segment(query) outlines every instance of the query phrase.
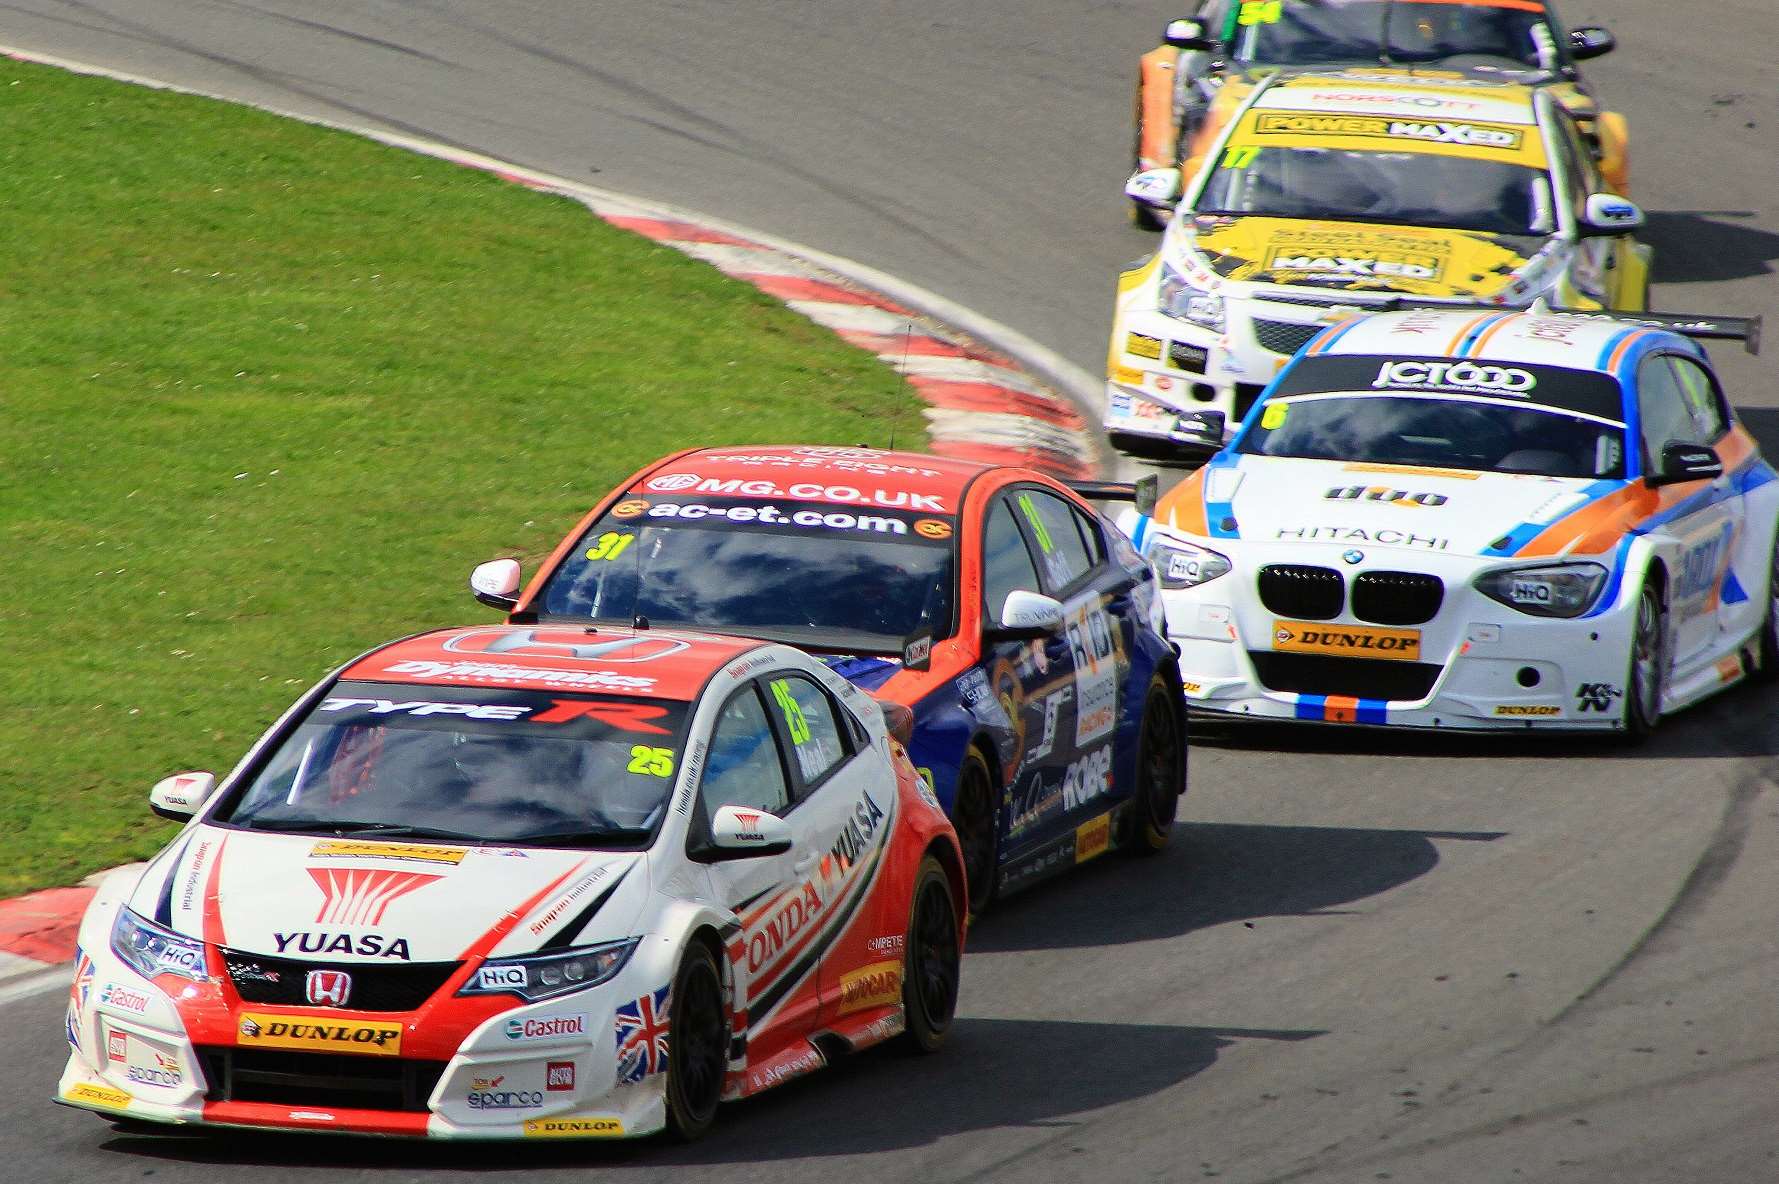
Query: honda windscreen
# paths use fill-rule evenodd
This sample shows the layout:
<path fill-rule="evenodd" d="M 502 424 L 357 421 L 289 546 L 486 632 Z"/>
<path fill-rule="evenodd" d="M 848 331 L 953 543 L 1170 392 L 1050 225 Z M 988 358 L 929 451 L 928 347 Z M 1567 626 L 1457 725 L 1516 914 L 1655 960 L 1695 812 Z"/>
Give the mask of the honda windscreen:
<path fill-rule="evenodd" d="M 686 704 L 479 688 L 341 682 L 268 754 L 212 820 L 253 830 L 374 837 L 416 837 L 465 842 L 631 848 L 647 845 L 664 814 L 683 741 Z"/>
<path fill-rule="evenodd" d="M 903 640 L 920 631 L 942 638 L 951 632 L 953 608 L 953 521 L 949 516 L 821 503 L 696 497 L 631 496 L 619 502 L 580 538 L 549 579 L 535 607 L 548 617 L 629 623 L 641 616 L 654 626 L 722 631 L 848 652 L 900 653 Z"/>

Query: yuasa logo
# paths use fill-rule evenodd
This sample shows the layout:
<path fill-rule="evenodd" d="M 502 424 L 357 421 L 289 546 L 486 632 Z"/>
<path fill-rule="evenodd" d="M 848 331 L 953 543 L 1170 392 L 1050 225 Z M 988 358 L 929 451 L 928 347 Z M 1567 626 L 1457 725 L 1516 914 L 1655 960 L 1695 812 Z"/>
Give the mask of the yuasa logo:
<path fill-rule="evenodd" d="M 535 657 L 593 662 L 601 664 L 631 664 L 651 661 L 679 653 L 689 648 L 689 643 L 673 639 L 643 636 L 627 636 L 603 640 L 591 640 L 584 629 L 491 629 L 466 632 L 446 640 L 442 647 L 450 652 L 505 657 Z"/>
<path fill-rule="evenodd" d="M 310 970 L 306 978 L 305 994 L 309 1003 L 319 1006 L 345 1007 L 350 996 L 352 983 L 351 976 L 346 972 L 334 970 Z"/>
<path fill-rule="evenodd" d="M 1376 388 L 1411 386 L 1422 386 L 1465 389 L 1517 395 L 1527 394 L 1537 386 L 1537 380 L 1530 372 L 1516 368 L 1458 362 L 1393 361 L 1384 363 L 1372 385 Z"/>
<path fill-rule="evenodd" d="M 509 1040 L 557 1039 L 586 1035 L 586 1015 L 573 1015 L 542 1018 L 513 1019 L 508 1021 L 504 1031 Z"/>
<path fill-rule="evenodd" d="M 309 873 L 324 895 L 324 902 L 315 919 L 318 923 L 336 925 L 376 925 L 381 923 L 386 910 L 393 901 L 442 878 L 438 875 L 383 869 L 309 867 Z"/>

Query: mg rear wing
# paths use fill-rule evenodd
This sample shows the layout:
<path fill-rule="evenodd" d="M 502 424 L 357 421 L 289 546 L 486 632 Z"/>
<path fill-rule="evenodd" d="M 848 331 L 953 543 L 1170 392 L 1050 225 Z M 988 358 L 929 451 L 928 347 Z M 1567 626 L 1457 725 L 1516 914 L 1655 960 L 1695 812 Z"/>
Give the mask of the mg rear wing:
<path fill-rule="evenodd" d="M 1105 501 L 1128 501 L 1134 504 L 1140 514 L 1152 515 L 1158 499 L 1159 477 L 1155 474 L 1148 474 L 1131 483 L 1078 481 L 1067 481 L 1062 483 L 1079 495 L 1090 500 Z"/>

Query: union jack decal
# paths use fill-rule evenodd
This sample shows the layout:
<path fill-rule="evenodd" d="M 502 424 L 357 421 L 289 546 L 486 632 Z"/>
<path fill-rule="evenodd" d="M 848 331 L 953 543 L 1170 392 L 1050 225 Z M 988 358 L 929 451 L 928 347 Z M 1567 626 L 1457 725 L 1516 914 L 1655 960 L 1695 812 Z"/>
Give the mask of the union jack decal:
<path fill-rule="evenodd" d="M 665 986 L 616 1009 L 615 1017 L 615 1035 L 618 1066 L 617 1080 L 619 1084 L 640 1082 L 646 1076 L 665 1071 L 668 1063 L 670 987 Z"/>
<path fill-rule="evenodd" d="M 85 954 L 84 950 L 77 946 L 78 964 L 70 990 L 70 998 L 66 1016 L 66 1036 L 69 1043 L 77 1050 L 82 1048 L 79 1032 L 79 1013 L 84 1007 L 90 994 L 94 977 L 94 966 L 90 957 Z"/>
<path fill-rule="evenodd" d="M 311 867 L 307 870 L 326 898 L 316 916 L 316 922 L 337 925 L 379 925 L 387 908 L 394 900 L 441 878 L 435 875 L 385 869 Z"/>

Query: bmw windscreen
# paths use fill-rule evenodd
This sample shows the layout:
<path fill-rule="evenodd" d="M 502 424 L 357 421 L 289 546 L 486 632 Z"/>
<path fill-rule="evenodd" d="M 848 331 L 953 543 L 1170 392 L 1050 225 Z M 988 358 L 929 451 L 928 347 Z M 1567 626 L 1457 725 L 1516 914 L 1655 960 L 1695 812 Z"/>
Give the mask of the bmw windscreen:
<path fill-rule="evenodd" d="M 640 615 L 652 625 L 714 630 L 831 649 L 900 654 L 903 640 L 922 630 L 942 638 L 952 632 L 953 521 L 949 516 L 836 504 L 719 497 L 628 496 L 592 525 L 550 577 L 537 606 L 548 618 L 630 622 Z"/>
<path fill-rule="evenodd" d="M 628 848 L 647 846 L 664 814 L 683 739 L 686 704 L 479 688 L 340 682 L 266 755 L 212 821 L 253 830 L 375 837 L 417 837 L 464 842 Z"/>
<path fill-rule="evenodd" d="M 1490 160 L 1425 153 L 1244 145 L 1231 147 L 1198 196 L 1194 212 L 1202 216 L 1253 216 L 1409 225 L 1531 237 L 1548 236 L 1557 229 L 1548 176 L 1542 169 Z"/>
<path fill-rule="evenodd" d="M 1283 375 L 1238 444 L 1238 452 L 1250 455 L 1449 468 L 1554 477 L 1608 479 L 1625 477 L 1625 438 L 1620 387 L 1610 375 L 1545 366 L 1358 355 L 1304 358 Z"/>
<path fill-rule="evenodd" d="M 1239 3 L 1232 56 L 1239 61 L 1296 65 L 1371 63 L 1462 66 L 1470 63 L 1452 59 L 1479 57 L 1532 70 L 1552 71 L 1559 66 L 1555 40 L 1542 13 L 1525 8 L 1467 4 L 1394 2 L 1387 0 L 1316 2 L 1301 0 L 1267 3 Z"/>

